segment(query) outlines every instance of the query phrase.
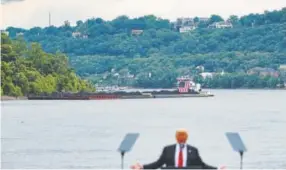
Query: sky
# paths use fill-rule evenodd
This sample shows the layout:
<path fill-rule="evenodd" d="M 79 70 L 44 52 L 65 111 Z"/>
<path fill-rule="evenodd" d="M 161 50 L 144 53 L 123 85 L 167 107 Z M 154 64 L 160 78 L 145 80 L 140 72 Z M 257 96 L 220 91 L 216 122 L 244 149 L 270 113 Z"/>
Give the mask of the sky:
<path fill-rule="evenodd" d="M 121 15 L 126 15 L 132 18 L 152 14 L 158 17 L 174 20 L 179 17 L 193 17 L 197 16 L 202 17 L 208 17 L 213 14 L 217 14 L 221 16 L 225 19 L 234 14 L 239 16 L 246 15 L 250 13 L 262 13 L 266 10 L 270 10 L 281 9 L 286 6 L 286 0 L 1 0 L 1 5 L 0 9 L 1 13 L 1 29 L 4 29 L 9 26 L 25 28 L 29 28 L 37 26 L 42 27 L 48 26 L 49 20 L 49 11 L 51 14 L 51 19 L 52 25 L 58 26 L 63 24 L 65 20 L 69 20 L 73 26 L 78 20 L 85 20 L 94 17 L 100 17 L 106 20 L 111 20 Z"/>

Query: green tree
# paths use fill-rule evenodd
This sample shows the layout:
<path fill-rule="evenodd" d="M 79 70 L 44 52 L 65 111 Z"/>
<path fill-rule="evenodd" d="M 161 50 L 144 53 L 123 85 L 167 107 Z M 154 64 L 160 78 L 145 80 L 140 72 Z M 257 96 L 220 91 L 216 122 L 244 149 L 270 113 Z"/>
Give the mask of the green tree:
<path fill-rule="evenodd" d="M 238 16 L 234 15 L 231 15 L 228 20 L 228 21 L 234 25 L 235 26 L 239 24 L 239 20 Z"/>
<path fill-rule="evenodd" d="M 209 24 L 213 24 L 211 23 L 223 21 L 225 20 L 220 16 L 218 15 L 211 15 L 209 22 Z"/>
<path fill-rule="evenodd" d="M 68 61 L 66 56 L 60 53 L 52 54 L 47 53 L 43 51 L 40 45 L 36 43 L 32 43 L 30 48 L 28 49 L 24 41 L 20 39 L 11 41 L 5 34 L 1 34 L 1 42 L 3 42 L 1 49 L 1 54 L 2 58 L 1 65 L 1 95 L 20 96 L 32 94 L 50 93 L 58 91 L 58 86 L 63 82 L 62 90 L 67 90 L 75 92 L 84 91 L 94 91 L 94 89 L 89 83 L 81 79 L 77 76 L 75 74 L 69 66 Z"/>

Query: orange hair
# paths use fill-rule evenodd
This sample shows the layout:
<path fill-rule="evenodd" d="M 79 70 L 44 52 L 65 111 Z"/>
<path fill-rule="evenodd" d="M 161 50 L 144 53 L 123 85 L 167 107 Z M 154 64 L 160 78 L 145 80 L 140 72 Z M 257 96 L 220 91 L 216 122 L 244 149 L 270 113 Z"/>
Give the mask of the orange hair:
<path fill-rule="evenodd" d="M 183 129 L 178 129 L 176 132 L 176 139 L 178 143 L 186 143 L 187 139 L 188 139 L 188 135 L 187 130 Z"/>

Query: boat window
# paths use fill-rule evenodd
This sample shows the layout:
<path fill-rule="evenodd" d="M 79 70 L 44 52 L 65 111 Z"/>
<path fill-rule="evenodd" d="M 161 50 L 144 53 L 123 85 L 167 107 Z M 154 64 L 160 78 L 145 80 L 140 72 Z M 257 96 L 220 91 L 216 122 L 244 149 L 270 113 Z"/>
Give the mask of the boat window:
<path fill-rule="evenodd" d="M 185 87 L 185 82 L 179 82 L 179 87 Z"/>

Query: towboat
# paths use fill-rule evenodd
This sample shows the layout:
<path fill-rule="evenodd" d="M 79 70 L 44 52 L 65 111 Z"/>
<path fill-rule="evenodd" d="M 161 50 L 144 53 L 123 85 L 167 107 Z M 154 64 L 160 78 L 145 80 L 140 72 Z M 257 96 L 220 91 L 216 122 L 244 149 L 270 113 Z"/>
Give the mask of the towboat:
<path fill-rule="evenodd" d="M 142 92 L 139 91 L 133 92 L 118 91 L 112 92 L 101 92 L 89 93 L 85 92 L 75 93 L 70 93 L 58 92 L 50 94 L 32 95 L 28 95 L 28 100 L 100 100 L 123 99 L 134 99 L 167 98 L 175 98 L 198 97 L 213 97 L 214 95 L 209 92 L 202 91 L 201 86 L 200 84 L 196 83 L 189 78 L 183 77 L 177 79 L 177 88 L 173 90 L 148 91 Z"/>

